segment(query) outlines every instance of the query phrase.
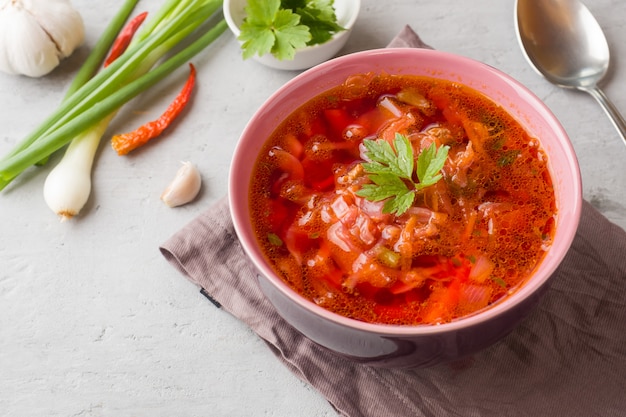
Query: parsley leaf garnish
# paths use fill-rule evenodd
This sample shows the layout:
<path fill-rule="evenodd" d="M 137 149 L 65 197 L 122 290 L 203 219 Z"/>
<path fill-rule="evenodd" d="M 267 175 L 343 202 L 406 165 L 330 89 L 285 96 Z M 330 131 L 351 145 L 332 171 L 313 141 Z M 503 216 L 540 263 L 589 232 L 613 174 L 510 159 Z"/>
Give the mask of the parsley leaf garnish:
<path fill-rule="evenodd" d="M 307 6 L 296 8 L 296 12 L 301 16 L 301 23 L 309 28 L 312 38 L 306 45 L 321 44 L 329 40 L 334 34 L 343 30 L 341 26 L 337 24 L 337 20 L 333 6 L 333 0 L 312 0 L 305 2 Z"/>
<path fill-rule="evenodd" d="M 502 152 L 498 159 L 497 160 L 497 165 L 500 167 L 504 167 L 513 164 L 520 154 L 520 150 L 509 150 Z"/>
<path fill-rule="evenodd" d="M 364 140 L 363 143 L 367 151 L 366 156 L 369 161 L 361 164 L 372 183 L 364 184 L 356 194 L 371 201 L 385 201 L 382 212 L 400 215 L 407 211 L 413 203 L 417 192 L 438 182 L 442 177 L 440 172 L 447 158 L 449 146 L 441 146 L 438 150 L 434 143 L 420 153 L 417 159 L 417 165 L 416 169 L 412 145 L 406 136 L 396 133 L 393 143 L 393 148 L 390 143 L 384 140 Z M 413 180 L 414 169 L 418 179 L 418 183 Z"/>
<path fill-rule="evenodd" d="M 417 186 L 418 190 L 435 184 L 442 178 L 442 174 L 440 172 L 444 165 L 448 154 L 448 147 L 444 146 L 436 149 L 434 142 L 429 147 L 421 152 L 418 158 L 417 171 L 417 175 L 420 182 Z"/>
<path fill-rule="evenodd" d="M 280 240 L 280 237 L 274 233 L 269 233 L 267 236 L 269 242 L 273 245 L 278 247 L 283 245 L 283 242 L 281 238 Z"/>
<path fill-rule="evenodd" d="M 337 24 L 337 20 L 333 6 L 333 0 L 248 0 L 245 8 L 246 16 L 240 27 L 241 32 L 238 38 L 242 42 L 243 58 L 248 59 L 256 54 L 260 56 L 270 53 L 280 60 L 290 60 L 294 57 L 296 50 L 309 45 L 324 43 L 343 28 Z"/>

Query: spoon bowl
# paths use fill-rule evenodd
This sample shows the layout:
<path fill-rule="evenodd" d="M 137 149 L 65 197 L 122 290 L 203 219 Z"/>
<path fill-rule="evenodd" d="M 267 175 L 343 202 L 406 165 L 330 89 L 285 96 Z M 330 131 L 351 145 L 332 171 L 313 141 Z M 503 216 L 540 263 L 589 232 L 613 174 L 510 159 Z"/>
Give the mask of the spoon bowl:
<path fill-rule="evenodd" d="M 517 0 L 515 21 L 519 41 L 527 59 L 536 70 L 550 82 L 561 87 L 571 88 L 586 92 L 593 96 L 604 109 L 626 144 L 626 123 L 618 110 L 597 85 L 604 77 L 609 70 L 610 54 L 608 44 L 601 27 L 586 6 L 578 0 Z"/>

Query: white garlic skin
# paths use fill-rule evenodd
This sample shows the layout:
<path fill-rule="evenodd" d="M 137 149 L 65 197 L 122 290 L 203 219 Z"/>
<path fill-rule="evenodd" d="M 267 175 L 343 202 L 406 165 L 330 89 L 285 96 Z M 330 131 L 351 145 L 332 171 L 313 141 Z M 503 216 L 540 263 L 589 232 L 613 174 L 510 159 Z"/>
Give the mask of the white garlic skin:
<path fill-rule="evenodd" d="M 32 77 L 40 77 L 47 74 L 59 65 L 61 60 L 71 55 L 77 47 L 83 43 L 85 35 L 84 23 L 78 11 L 74 9 L 69 0 L 0 0 L 0 71 L 11 74 L 20 74 Z"/>
<path fill-rule="evenodd" d="M 174 179 L 163 192 L 160 199 L 169 207 L 175 207 L 183 205 L 193 201 L 200 191 L 201 185 L 201 177 L 199 172 L 195 165 L 190 162 L 182 162 L 183 166 L 178 170 Z"/>

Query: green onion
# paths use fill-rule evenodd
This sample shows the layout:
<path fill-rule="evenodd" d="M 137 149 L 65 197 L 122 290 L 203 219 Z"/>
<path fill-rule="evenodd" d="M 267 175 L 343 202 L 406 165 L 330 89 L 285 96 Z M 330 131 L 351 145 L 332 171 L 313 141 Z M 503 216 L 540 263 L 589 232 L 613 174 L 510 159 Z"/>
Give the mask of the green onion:
<path fill-rule="evenodd" d="M 268 233 L 267 237 L 269 242 L 273 245 L 276 246 L 281 246 L 283 245 L 283 241 L 281 240 L 279 236 L 273 233 Z"/>
<path fill-rule="evenodd" d="M 115 112 L 128 101 L 160 81 L 209 45 L 226 30 L 227 26 L 223 18 L 213 18 L 222 4 L 222 0 L 168 0 L 139 33 L 125 52 L 120 57 L 66 97 L 55 111 L 38 127 L 0 161 L 0 191 L 4 188 L 16 177 L 26 169 L 47 157 L 67 144 L 76 136 L 90 129 L 96 129 L 98 123 Z M 190 43 L 179 52 L 169 57 L 165 55 L 184 41 Z M 203 25 L 209 25 L 216 20 L 211 28 L 204 32 Z"/>
<path fill-rule="evenodd" d="M 126 0 L 118 12 L 113 18 L 102 34 L 94 47 L 74 78 L 67 91 L 64 99 L 68 98 L 94 76 L 100 67 L 117 36 L 139 0 Z M 12 150 L 11 154 L 14 154 L 26 148 L 32 141 L 25 141 Z M 44 165 L 48 160 L 49 155 L 37 162 L 37 165 Z M 30 135 L 33 141 L 37 136 Z"/>
<path fill-rule="evenodd" d="M 107 26 L 89 55 L 74 78 L 66 93 L 66 98 L 70 96 L 90 79 L 94 76 L 103 62 L 117 35 L 132 12 L 139 0 L 126 0 L 120 9 Z"/>
<path fill-rule="evenodd" d="M 398 268 L 400 264 L 401 256 L 400 254 L 389 249 L 383 246 L 378 246 L 377 259 L 384 265 L 391 268 Z"/>
<path fill-rule="evenodd" d="M 93 77 L 99 68 L 118 33 L 133 10 L 138 0 L 127 0 L 114 17 L 106 28 L 88 57 L 74 78 L 67 91 L 64 100 L 66 100 L 70 97 Z M 46 121 L 38 128 L 16 146 L 2 159 L 7 159 L 25 149 L 41 135 L 45 132 Z M 2 180 L 0 180 L 0 191 L 2 188 Z M 49 155 L 41 159 L 45 161 Z"/>

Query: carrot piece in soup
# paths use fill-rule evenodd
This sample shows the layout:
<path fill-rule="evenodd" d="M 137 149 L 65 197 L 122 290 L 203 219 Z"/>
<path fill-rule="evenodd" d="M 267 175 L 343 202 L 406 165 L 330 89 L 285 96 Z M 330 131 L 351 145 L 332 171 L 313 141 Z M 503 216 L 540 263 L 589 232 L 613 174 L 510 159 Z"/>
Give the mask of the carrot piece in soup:
<path fill-rule="evenodd" d="M 435 288 L 430 296 L 427 300 L 423 317 L 424 322 L 431 323 L 440 323 L 449 321 L 452 317 L 459 301 L 460 289 L 460 283 L 458 280 L 454 280 L 447 286 L 439 286 Z"/>

